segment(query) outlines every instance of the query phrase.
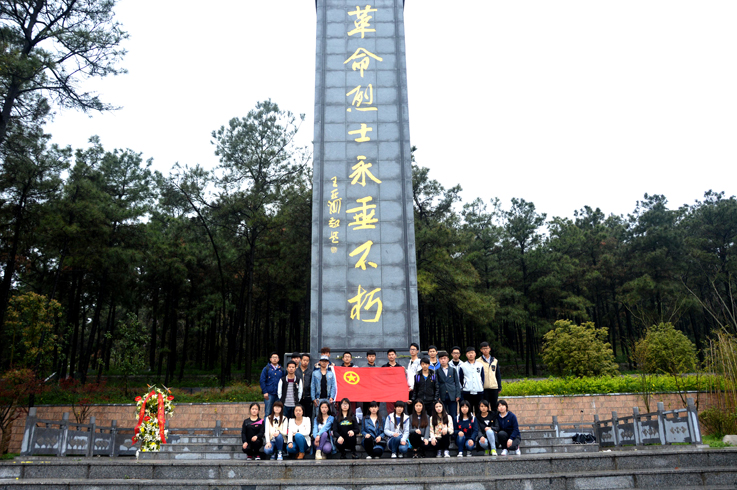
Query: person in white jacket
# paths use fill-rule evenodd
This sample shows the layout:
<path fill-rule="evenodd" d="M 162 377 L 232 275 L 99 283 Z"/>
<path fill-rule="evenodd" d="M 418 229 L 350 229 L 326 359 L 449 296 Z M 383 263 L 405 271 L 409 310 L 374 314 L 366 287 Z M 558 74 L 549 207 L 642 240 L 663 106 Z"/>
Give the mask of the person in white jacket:
<path fill-rule="evenodd" d="M 288 421 L 283 413 L 283 404 L 278 401 L 273 404 L 271 414 L 266 418 L 265 425 L 265 433 L 264 438 L 265 442 L 264 449 L 264 453 L 272 459 L 283 460 L 284 439 L 287 435 Z"/>
<path fill-rule="evenodd" d="M 483 394 L 484 378 L 484 370 L 482 361 L 476 361 L 476 352 L 474 347 L 468 347 L 466 350 L 467 361 L 461 364 L 461 373 L 460 382 L 462 386 L 462 399 L 469 401 L 474 414 L 478 414 L 478 405 Z"/>
<path fill-rule="evenodd" d="M 408 443 L 410 424 L 409 417 L 404 413 L 405 409 L 405 401 L 397 401 L 394 405 L 394 412 L 389 414 L 386 419 L 384 426 L 384 432 L 388 441 L 387 446 L 392 453 L 391 458 L 401 457 L 402 459 L 408 450 Z"/>
<path fill-rule="evenodd" d="M 291 455 L 297 454 L 297 459 L 304 459 L 306 453 L 311 445 L 311 423 L 310 418 L 303 416 L 304 408 L 298 403 L 294 408 L 294 418 L 289 419 L 287 439 L 287 453 Z"/>

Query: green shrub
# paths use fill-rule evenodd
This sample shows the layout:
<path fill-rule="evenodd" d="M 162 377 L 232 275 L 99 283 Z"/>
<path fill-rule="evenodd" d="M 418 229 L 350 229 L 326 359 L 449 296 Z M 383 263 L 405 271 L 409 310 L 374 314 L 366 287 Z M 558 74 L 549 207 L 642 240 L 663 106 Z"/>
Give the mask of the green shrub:
<path fill-rule="evenodd" d="M 596 329 L 592 322 L 587 322 L 577 326 L 568 320 L 559 320 L 554 323 L 555 329 L 545 334 L 542 357 L 550 372 L 563 376 L 576 376 L 580 377 L 593 376 L 616 375 L 618 371 L 610 344 L 605 342 L 609 333 L 606 328 Z"/>
<path fill-rule="evenodd" d="M 733 434 L 737 433 L 737 413 L 733 413 L 716 408 L 709 408 L 699 413 L 699 419 L 706 433 L 720 438 L 727 434 Z"/>
<path fill-rule="evenodd" d="M 690 373 L 696 371 L 698 367 L 697 353 L 694 344 L 681 332 L 670 323 L 661 323 L 647 329 L 645 337 L 637 342 L 635 348 L 635 357 L 641 364 L 639 368 L 649 373 L 660 373 L 672 375 L 679 375 L 683 373 Z"/>
<path fill-rule="evenodd" d="M 585 377 L 551 378 L 544 380 L 530 380 L 526 379 L 516 382 L 508 382 L 503 384 L 503 396 L 510 396 L 575 395 L 590 394 L 639 393 L 641 385 L 638 376 L 602 376 L 598 377 Z M 677 392 L 677 384 L 671 376 L 652 376 L 652 392 Z M 705 391 L 708 386 L 708 380 L 703 377 L 687 376 L 682 379 L 680 383 L 688 391 Z"/>

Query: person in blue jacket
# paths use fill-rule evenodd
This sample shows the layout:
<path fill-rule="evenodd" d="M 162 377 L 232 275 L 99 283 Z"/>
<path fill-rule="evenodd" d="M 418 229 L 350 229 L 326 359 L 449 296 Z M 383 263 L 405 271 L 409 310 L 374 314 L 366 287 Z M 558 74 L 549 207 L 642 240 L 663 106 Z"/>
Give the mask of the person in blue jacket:
<path fill-rule="evenodd" d="M 319 362 L 319 368 L 314 371 L 312 375 L 311 390 L 311 396 L 315 407 L 318 407 L 322 401 L 326 401 L 332 406 L 337 395 L 337 385 L 334 370 L 328 369 L 329 357 L 326 355 L 322 355 Z"/>
<path fill-rule="evenodd" d="M 460 414 L 458 414 L 456 421 L 456 442 L 458 449 L 458 457 L 471 456 L 476 444 L 476 440 L 478 433 L 478 425 L 475 417 L 471 412 L 471 405 L 466 399 L 460 402 Z"/>
<path fill-rule="evenodd" d="M 501 455 L 505 456 L 509 453 L 520 455 L 521 453 L 519 446 L 521 439 L 517 418 L 513 413 L 508 411 L 508 403 L 504 400 L 498 400 L 498 413 L 497 417 L 499 424 L 499 431 L 497 437 L 497 447 L 502 449 Z"/>
<path fill-rule="evenodd" d="M 334 417 L 330 414 L 331 410 L 331 406 L 327 401 L 322 401 L 319 406 L 318 413 L 315 417 L 313 423 L 313 432 L 315 452 L 315 460 L 326 459 L 326 455 L 331 454 L 335 448 L 335 444 L 332 435 L 332 430 L 334 422 Z"/>
<path fill-rule="evenodd" d="M 264 400 L 264 417 L 269 416 L 274 403 L 279 400 L 278 391 L 279 382 L 284 374 L 284 372 L 279 364 L 279 356 L 276 352 L 272 352 L 270 356 L 270 362 L 262 371 L 260 377 L 260 385 Z"/>
<path fill-rule="evenodd" d="M 384 426 L 381 419 L 378 414 L 379 408 L 379 403 L 373 400 L 369 405 L 369 413 L 362 419 L 361 432 L 364 437 L 362 444 L 367 454 L 367 459 L 378 458 L 382 456 L 386 442 L 386 437 L 384 434 Z"/>

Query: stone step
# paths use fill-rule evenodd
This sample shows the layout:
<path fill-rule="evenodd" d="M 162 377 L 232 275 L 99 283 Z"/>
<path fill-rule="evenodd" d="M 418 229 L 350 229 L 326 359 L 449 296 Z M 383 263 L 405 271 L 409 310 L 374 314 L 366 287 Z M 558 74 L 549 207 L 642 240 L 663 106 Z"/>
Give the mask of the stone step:
<path fill-rule="evenodd" d="M 157 460 L 175 459 L 180 460 L 195 460 L 199 459 L 220 460 L 245 460 L 246 456 L 242 451 L 240 446 L 232 447 L 228 446 L 192 445 L 165 445 L 159 453 L 141 453 L 138 459 Z M 587 445 L 561 444 L 539 444 L 528 446 L 520 445 L 521 454 L 569 453 L 598 452 L 599 446 L 595 444 Z M 364 452 L 362 446 L 357 446 L 357 452 L 363 456 Z M 453 456 L 457 456 L 457 449 L 453 446 L 450 451 Z M 483 451 L 474 451 L 473 456 L 483 456 Z M 389 451 L 385 451 L 383 458 L 390 458 Z M 338 454 L 330 456 L 337 459 Z"/>
<path fill-rule="evenodd" d="M 54 458 L 31 460 L 21 458 L 0 462 L 0 486 L 10 480 L 21 479 L 127 479 L 178 480 L 216 480 L 245 479 L 265 481 L 286 480 L 319 480 L 322 485 L 333 484 L 333 480 L 352 479 L 367 479 L 389 477 L 400 479 L 434 478 L 446 475 L 461 475 L 465 478 L 511 475 L 547 475 L 563 473 L 650 470 L 672 470 L 676 468 L 697 468 L 706 472 L 711 468 L 727 467 L 737 472 L 737 449 L 687 449 L 642 450 L 635 452 L 609 452 L 566 454 L 545 454 L 498 457 L 449 458 L 358 460 L 263 461 L 259 462 L 199 460 L 192 461 L 112 459 L 102 458 L 79 459 L 73 458 Z M 153 455 L 157 453 L 140 453 Z"/>
<path fill-rule="evenodd" d="M 84 480 L 73 480 L 61 478 L 38 479 L 34 478 L 0 481 L 0 490 L 20 488 L 33 488 L 61 490 L 117 490 L 121 489 L 140 490 L 159 490 L 163 488 L 226 489 L 241 490 L 245 488 L 282 490 L 304 488 L 315 488 L 316 479 L 320 481 L 319 489 L 328 490 L 357 490 L 382 488 L 435 490 L 443 488 L 466 489 L 507 489 L 511 488 L 550 489 L 573 489 L 588 490 L 614 488 L 687 488 L 691 487 L 734 488 L 737 481 L 737 468 L 727 467 L 660 469 L 610 470 L 594 472 L 570 472 L 554 474 L 535 474 L 472 476 L 463 475 L 419 477 L 408 480 L 386 475 L 355 479 L 343 477 L 326 483 L 316 474 L 310 478 L 297 478 L 286 481 L 266 481 L 252 477 L 245 479 L 232 478 L 192 479 L 181 479 L 169 481 L 164 488 L 160 479 L 114 478 L 108 479 L 92 478 Z"/>

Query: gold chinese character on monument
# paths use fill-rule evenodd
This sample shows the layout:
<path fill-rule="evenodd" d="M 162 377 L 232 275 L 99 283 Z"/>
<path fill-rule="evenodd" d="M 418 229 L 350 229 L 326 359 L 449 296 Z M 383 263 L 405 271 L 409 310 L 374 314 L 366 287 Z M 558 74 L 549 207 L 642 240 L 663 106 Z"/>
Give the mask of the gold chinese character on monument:
<path fill-rule="evenodd" d="M 377 264 L 373 262 L 366 262 L 366 260 L 374 242 L 369 240 L 349 254 L 350 257 L 353 257 L 361 253 L 363 253 L 358 261 L 355 266 L 355 268 L 361 268 L 362 270 L 366 270 L 366 266 L 367 264 L 374 268 L 377 268 Z"/>
<path fill-rule="evenodd" d="M 333 244 L 335 244 L 339 243 L 339 235 L 338 237 L 339 232 L 338 231 L 334 231 L 332 232 L 331 233 L 330 238 L 329 238 Z"/>
<path fill-rule="evenodd" d="M 379 11 L 377 9 L 371 8 L 371 5 L 367 5 L 363 10 L 358 6 L 356 6 L 356 10 L 348 13 L 349 16 L 355 16 L 358 18 L 353 22 L 356 28 L 348 33 L 349 36 L 360 33 L 363 39 L 366 32 L 376 32 L 376 29 L 370 29 L 370 21 L 372 17 L 370 13 Z"/>
<path fill-rule="evenodd" d="M 366 89 L 362 89 L 361 84 L 346 94 L 346 96 L 354 95 L 351 105 L 356 107 L 358 111 L 377 111 L 378 107 L 361 107 L 362 104 L 371 105 L 373 104 L 373 88 L 371 83 Z M 348 108 L 346 112 L 351 112 L 353 108 Z"/>
<path fill-rule="evenodd" d="M 354 297 L 348 300 L 349 304 L 355 303 L 351 310 L 351 319 L 364 321 L 365 322 L 378 322 L 382 313 L 383 305 L 380 298 L 374 298 L 375 294 L 381 291 L 381 288 L 377 288 L 367 294 L 366 290 L 359 285 L 358 290 L 358 294 Z M 368 312 L 374 305 L 377 305 L 377 309 L 375 317 L 373 319 L 365 320 L 361 320 L 360 313 L 361 308 Z"/>
<path fill-rule="evenodd" d="M 354 221 L 347 226 L 355 226 L 354 230 L 369 229 L 376 229 L 375 225 L 379 220 L 374 217 L 376 205 L 366 203 L 372 201 L 371 195 L 357 200 L 362 206 L 350 209 L 345 212 L 350 213 L 356 213 L 353 217 Z"/>
<path fill-rule="evenodd" d="M 337 199 L 338 197 L 338 189 L 333 189 L 331 192 L 331 199 Z"/>
<path fill-rule="evenodd" d="M 331 228 L 336 228 L 340 226 L 340 220 L 331 217 L 329 220 L 328 225 Z"/>
<path fill-rule="evenodd" d="M 337 251 L 337 247 L 331 247 L 331 253 L 336 253 Z"/>
<path fill-rule="evenodd" d="M 369 170 L 373 164 L 365 162 L 366 156 L 358 156 L 359 163 L 358 163 L 352 167 L 353 172 L 349 176 L 349 178 L 352 178 L 351 184 L 354 185 L 359 182 L 361 186 L 365 187 L 366 183 L 366 177 L 372 180 L 378 184 L 381 184 L 381 181 L 376 178 Z"/>
<path fill-rule="evenodd" d="M 337 177 L 332 177 L 331 180 L 333 184 L 332 185 L 333 187 L 337 187 Z"/>
<path fill-rule="evenodd" d="M 351 66 L 353 71 L 359 69 L 362 77 L 364 76 L 364 71 L 369 68 L 370 63 L 370 59 L 373 58 L 378 61 L 383 61 L 383 58 L 377 56 L 364 48 L 360 48 L 355 51 L 353 55 L 344 62 L 344 65 L 354 60 L 354 62 Z"/>
<path fill-rule="evenodd" d="M 355 141 L 361 143 L 370 141 L 372 139 L 365 134 L 373 131 L 373 128 L 369 127 L 363 122 L 360 129 L 355 130 L 347 132 L 350 135 L 361 135 L 355 139 Z"/>
<path fill-rule="evenodd" d="M 339 213 L 341 208 L 342 198 L 337 198 L 339 199 L 329 200 L 328 203 L 329 213 L 334 214 Z"/>

